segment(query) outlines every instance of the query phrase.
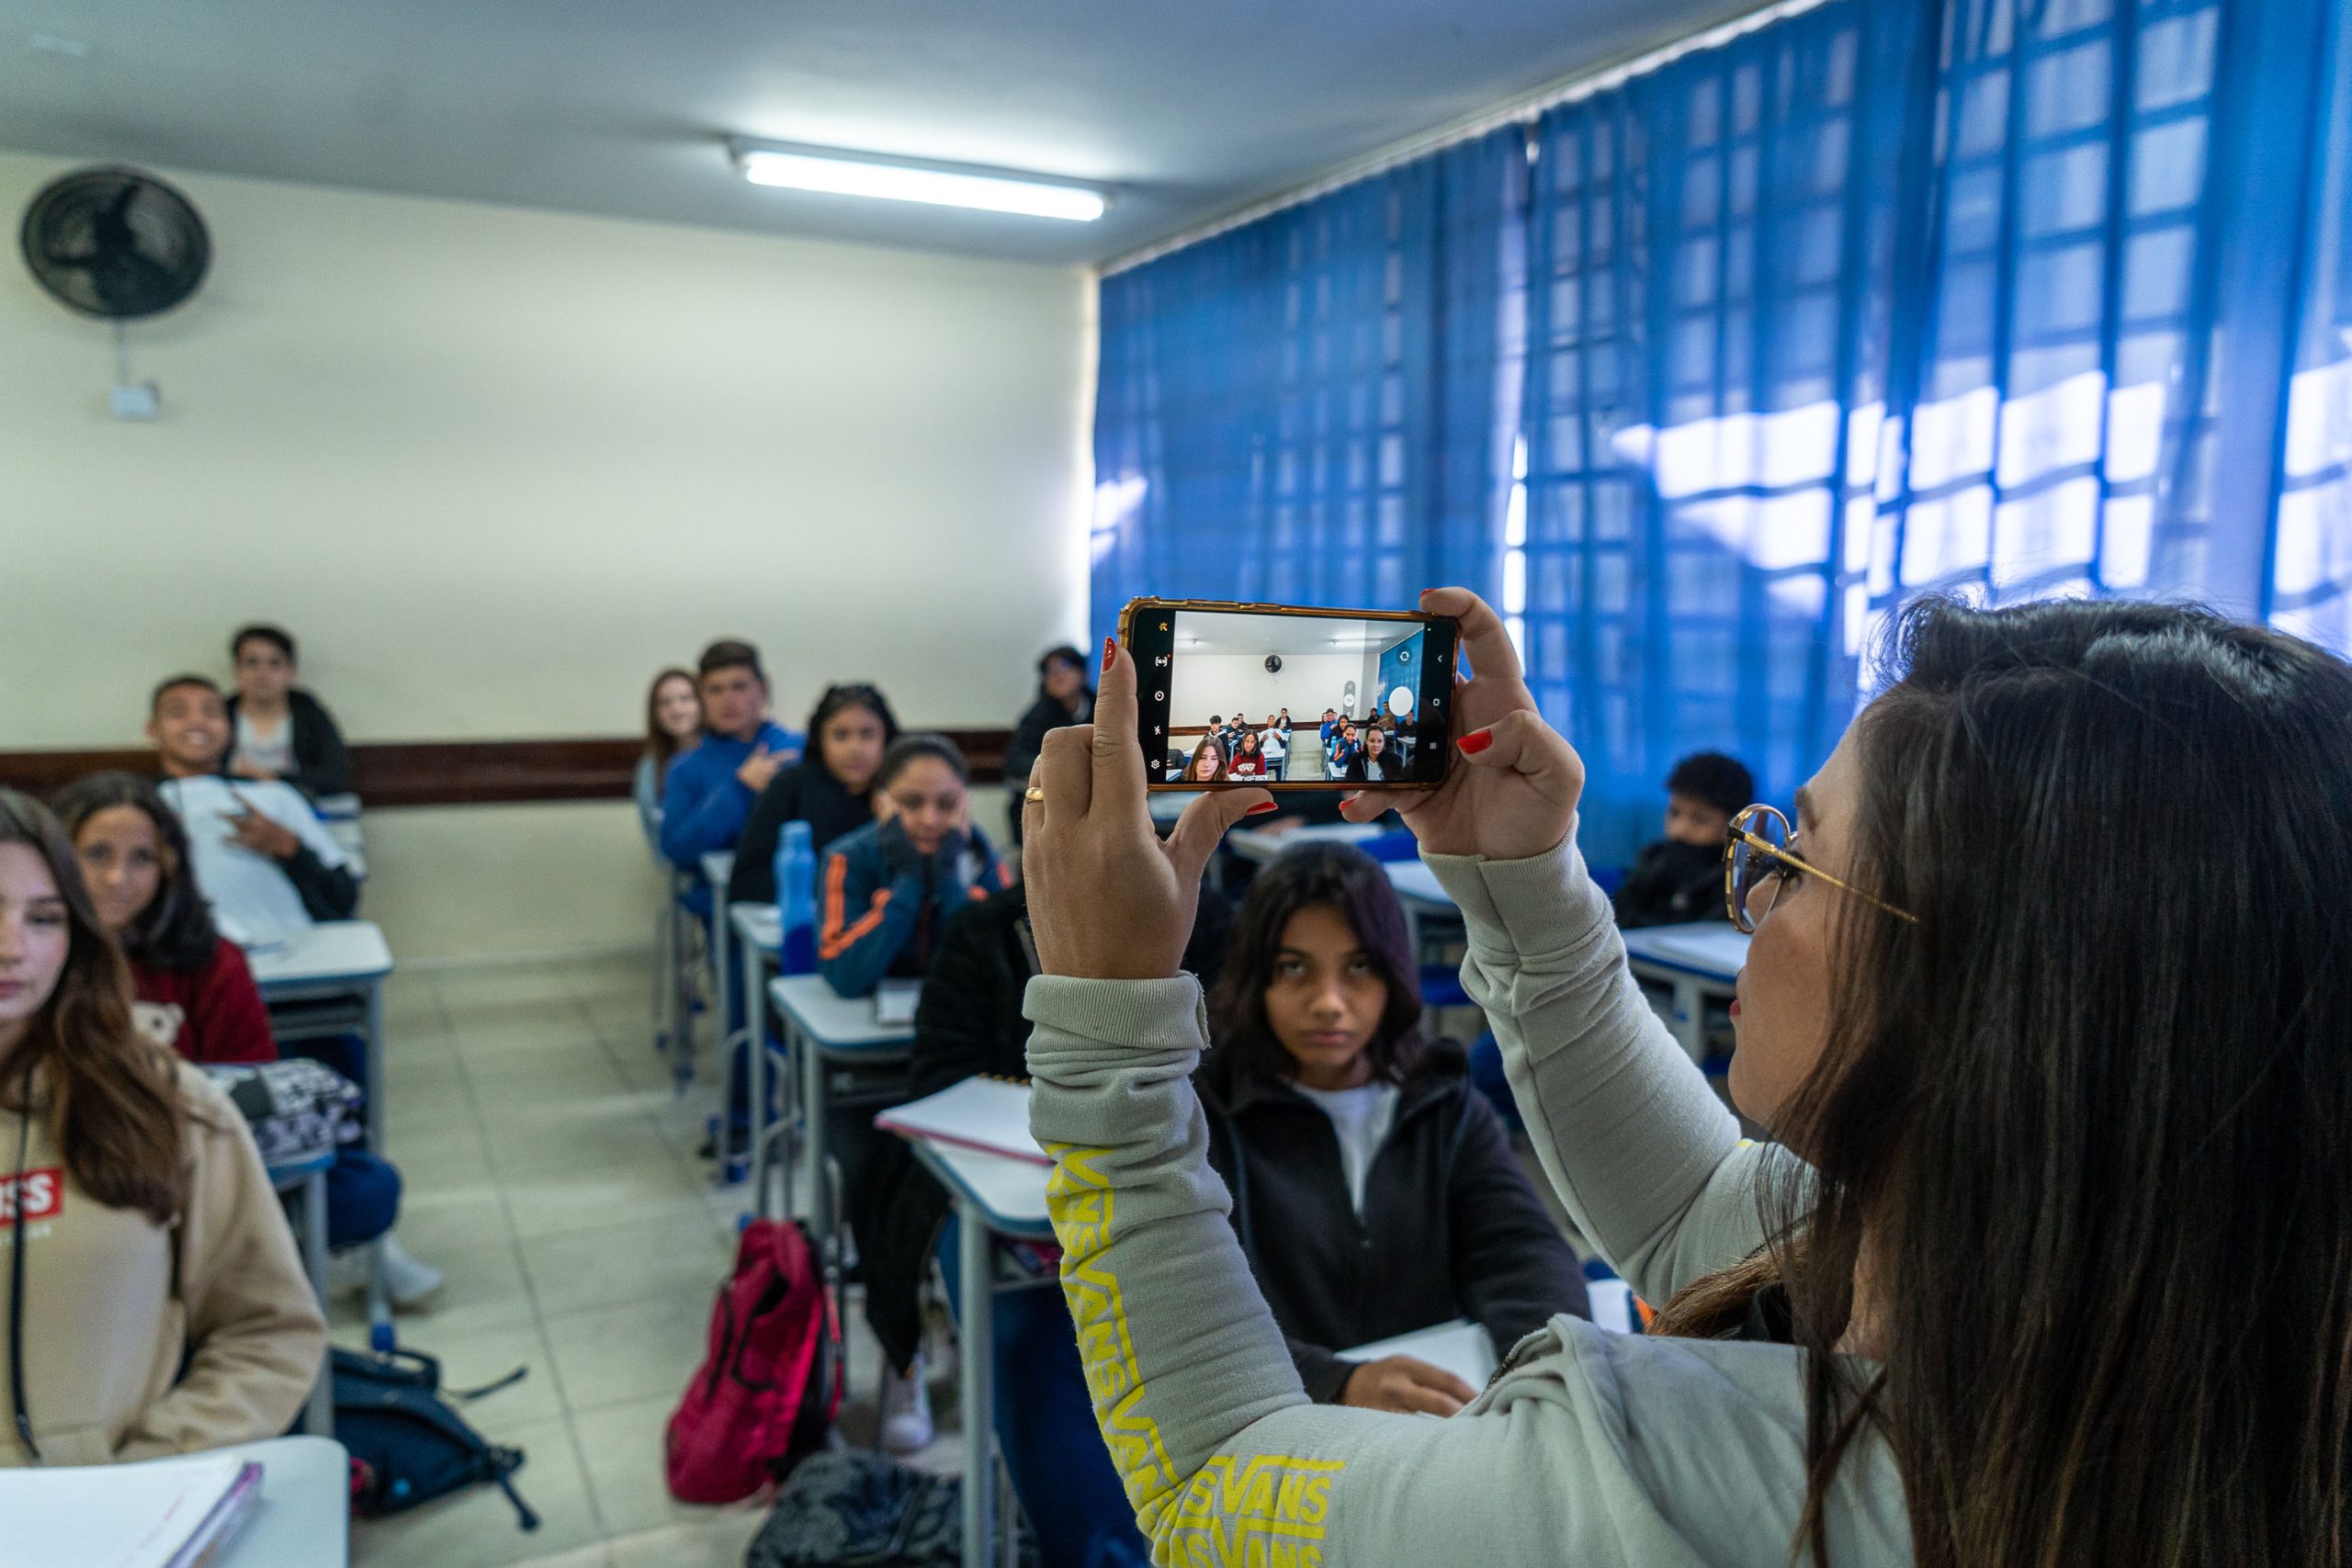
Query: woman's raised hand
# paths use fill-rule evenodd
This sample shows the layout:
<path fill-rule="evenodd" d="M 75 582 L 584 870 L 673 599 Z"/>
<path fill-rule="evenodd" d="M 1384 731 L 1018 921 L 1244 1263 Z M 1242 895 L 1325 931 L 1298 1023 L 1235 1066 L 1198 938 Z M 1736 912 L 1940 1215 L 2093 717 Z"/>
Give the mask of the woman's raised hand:
<path fill-rule="evenodd" d="M 1044 973 L 1081 978 L 1154 979 L 1175 976 L 1193 929 L 1200 884 L 1207 860 L 1226 830 L 1254 807 L 1271 808 L 1272 796 L 1263 789 L 1227 789 L 1204 793 L 1191 803 L 1167 840 L 1160 840 L 1148 810 L 1145 761 L 1137 739 L 1136 680 L 1132 659 L 1108 638 L 1092 724 L 1059 728 L 1048 733 L 1028 784 L 1045 798 L 1023 803 L 1023 871 L 1031 924 Z"/>
<path fill-rule="evenodd" d="M 1484 601 L 1464 588 L 1427 590 L 1419 598 L 1423 612 L 1455 617 L 1460 628 L 1459 654 L 1475 676 L 1454 686 L 1453 737 L 1432 733 L 1424 716 L 1419 744 L 1453 743 L 1458 750 L 1445 783 L 1436 791 L 1364 790 L 1349 796 L 1341 814 L 1352 821 L 1368 821 L 1395 807 L 1428 852 L 1503 860 L 1531 858 L 1555 848 L 1568 833 L 1584 782 L 1584 765 L 1567 741 L 1541 719 L 1522 675 L 1518 655 L 1499 618 Z"/>

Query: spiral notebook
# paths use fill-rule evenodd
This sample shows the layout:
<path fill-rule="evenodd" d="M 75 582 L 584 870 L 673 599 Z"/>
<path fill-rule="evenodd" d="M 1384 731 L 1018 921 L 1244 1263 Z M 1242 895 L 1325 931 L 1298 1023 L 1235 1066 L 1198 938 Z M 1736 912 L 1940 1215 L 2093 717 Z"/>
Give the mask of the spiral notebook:
<path fill-rule="evenodd" d="M 1029 1134 L 1030 1088 L 1024 1083 L 978 1075 L 932 1096 L 885 1111 L 876 1117 L 876 1126 L 904 1135 L 1024 1159 L 1042 1166 L 1052 1164 Z"/>
<path fill-rule="evenodd" d="M 7 1520 L 0 1557 L 10 1568 L 202 1568 L 218 1561 L 259 1499 L 263 1466 L 228 1454 L 110 1466 L 0 1469 L 0 1520 Z"/>

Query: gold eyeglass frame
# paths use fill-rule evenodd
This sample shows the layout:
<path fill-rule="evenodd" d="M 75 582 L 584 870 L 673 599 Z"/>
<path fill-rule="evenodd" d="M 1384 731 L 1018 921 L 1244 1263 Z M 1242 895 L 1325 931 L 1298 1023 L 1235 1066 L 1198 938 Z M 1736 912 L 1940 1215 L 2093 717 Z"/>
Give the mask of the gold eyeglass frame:
<path fill-rule="evenodd" d="M 1736 852 L 1743 843 L 1754 851 L 1869 902 L 1887 913 L 1912 924 L 1918 924 L 1917 917 L 1826 873 L 1751 831 L 1749 826 L 1767 815 L 1779 822 L 1785 838 L 1793 841 L 1795 830 L 1784 814 L 1770 805 L 1754 804 L 1741 810 L 1732 818 L 1724 853 L 1724 879 L 1726 905 L 1734 928 L 1745 934 L 1753 934 L 1761 921 L 1751 921 L 1738 897 L 1736 886 Z M 1764 911 L 1768 919 L 1771 905 Z"/>

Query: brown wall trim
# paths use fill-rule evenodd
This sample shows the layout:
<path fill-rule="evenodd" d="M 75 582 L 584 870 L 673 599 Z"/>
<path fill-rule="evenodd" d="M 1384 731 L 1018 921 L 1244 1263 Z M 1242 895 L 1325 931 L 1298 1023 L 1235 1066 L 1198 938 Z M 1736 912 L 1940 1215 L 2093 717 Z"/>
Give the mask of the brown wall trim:
<path fill-rule="evenodd" d="M 356 791 L 369 810 L 411 807 L 628 798 L 643 740 L 636 738 L 355 743 L 351 748 Z M 153 751 L 140 749 L 0 752 L 0 783 L 43 796 L 90 773 L 111 769 L 153 773 Z M 1001 728 L 944 730 L 966 753 L 976 783 L 999 783 L 1012 732 Z"/>

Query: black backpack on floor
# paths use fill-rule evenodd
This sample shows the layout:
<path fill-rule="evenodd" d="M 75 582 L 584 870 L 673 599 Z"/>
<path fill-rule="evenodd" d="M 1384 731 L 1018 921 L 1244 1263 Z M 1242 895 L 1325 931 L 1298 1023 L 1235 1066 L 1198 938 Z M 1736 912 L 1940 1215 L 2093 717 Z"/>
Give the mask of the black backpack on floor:
<path fill-rule="evenodd" d="M 772 1512 L 746 1552 L 745 1568 L 956 1568 L 962 1562 L 961 1480 L 924 1473 L 865 1450 L 820 1451 L 802 1461 L 785 1483 Z M 1034 1544 L 1023 1537 L 1019 1558 L 1025 1568 L 1036 1563 Z"/>
<path fill-rule="evenodd" d="M 380 1354 L 335 1348 L 333 1356 L 335 1438 L 347 1450 L 359 1471 L 353 1495 L 353 1510 L 365 1518 L 394 1514 L 475 1483 L 495 1483 L 514 1506 L 522 1530 L 537 1530 L 541 1520 L 518 1495 L 510 1479 L 526 1459 L 521 1450 L 491 1443 L 465 1421 L 448 1401 L 467 1402 L 510 1385 L 526 1373 L 524 1368 L 479 1389 L 441 1393 L 439 1362 L 431 1355 L 405 1349 Z"/>

